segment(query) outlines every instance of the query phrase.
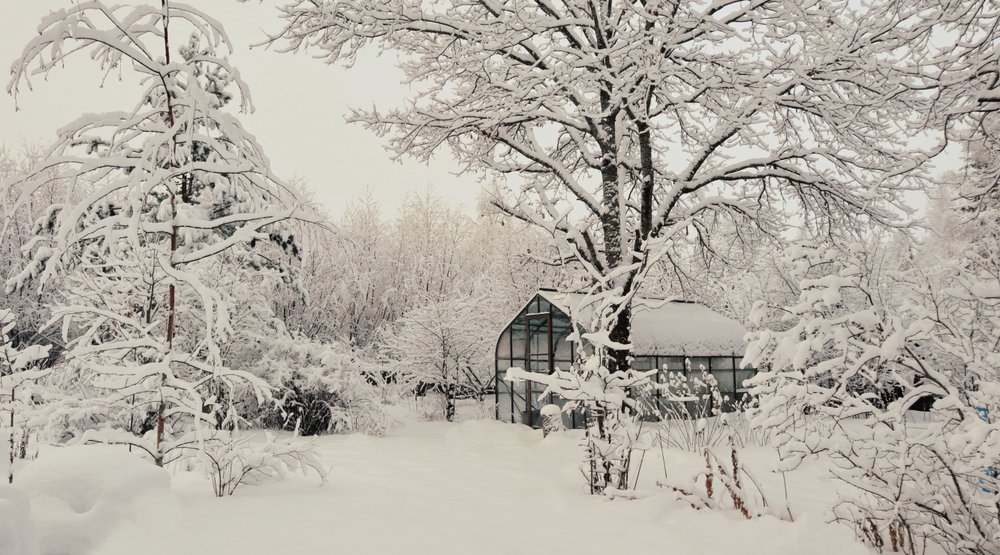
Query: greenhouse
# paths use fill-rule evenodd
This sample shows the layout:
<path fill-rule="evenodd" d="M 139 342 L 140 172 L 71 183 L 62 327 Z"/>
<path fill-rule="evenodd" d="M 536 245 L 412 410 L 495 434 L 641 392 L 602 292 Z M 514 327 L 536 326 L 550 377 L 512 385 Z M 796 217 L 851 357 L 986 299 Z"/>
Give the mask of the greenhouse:
<path fill-rule="evenodd" d="M 670 376 L 692 378 L 706 372 L 715 378 L 724 403 L 719 409 L 732 410 L 745 393 L 743 381 L 753 376 L 754 369 L 739 367 L 743 355 L 745 329 L 739 322 L 694 302 L 635 299 L 632 324 L 633 367 L 638 370 L 660 369 L 653 379 L 659 383 L 666 383 Z M 577 346 L 568 339 L 571 333 L 570 312 L 583 300 L 583 294 L 540 289 L 504 329 L 497 342 L 495 369 L 497 373 L 496 418 L 502 421 L 540 427 L 540 409 L 547 404 L 563 405 L 563 401 L 550 394 L 543 399 L 538 399 L 546 386 L 533 382 L 510 383 L 503 380 L 509 367 L 519 367 L 531 372 L 550 373 L 557 369 L 567 369 L 578 359 Z M 563 412 L 564 424 L 571 429 L 583 426 L 583 413 Z M 590 321 L 588 314 L 582 314 L 579 320 Z M 646 395 L 660 395 L 647 390 Z"/>

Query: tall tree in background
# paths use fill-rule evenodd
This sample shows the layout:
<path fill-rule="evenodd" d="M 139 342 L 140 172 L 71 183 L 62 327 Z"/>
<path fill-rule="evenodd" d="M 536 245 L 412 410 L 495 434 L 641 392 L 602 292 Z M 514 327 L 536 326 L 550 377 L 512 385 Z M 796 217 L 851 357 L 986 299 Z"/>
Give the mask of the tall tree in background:
<path fill-rule="evenodd" d="M 26 247 L 33 254 L 29 264 L 8 283 L 8 293 L 27 287 L 34 279 L 41 289 L 57 274 L 68 273 L 72 283 L 54 314 L 63 321 L 63 334 L 72 337 L 70 357 L 91 386 L 104 393 L 103 404 L 150 421 L 138 434 L 112 426 L 88 432 L 88 439 L 131 444 L 146 450 L 159 466 L 185 450 L 201 445 L 203 424 L 214 429 L 220 418 L 232 424 L 236 418 L 231 401 L 235 390 L 244 387 L 260 398 L 267 396 L 268 386 L 254 375 L 225 366 L 220 348 L 231 333 L 232 291 L 210 286 L 219 272 L 286 271 L 275 257 L 265 257 L 265 245 L 295 252 L 295 240 L 282 223 L 301 215 L 300 208 L 284 183 L 273 174 L 259 144 L 224 107 L 234 99 L 242 112 L 252 108 L 247 88 L 225 57 L 231 46 L 220 23 L 193 7 L 164 0 L 157 6 L 108 6 L 96 0 L 49 14 L 13 66 L 8 91 L 14 94 L 77 55 L 88 53 L 104 74 L 132 71 L 143 87 L 134 106 L 119 112 L 85 115 L 63 129 L 55 146 L 32 170 L 7 184 L 4 194 L 18 194 L 7 215 L 15 214 L 52 183 L 66 183 L 86 192 L 78 201 L 51 205 L 36 224 L 36 236 Z"/>
<path fill-rule="evenodd" d="M 456 414 L 456 401 L 459 395 L 481 397 L 494 387 L 495 372 L 492 365 L 496 337 L 490 331 L 500 326 L 495 310 L 491 311 L 486 297 L 455 296 L 426 303 L 407 312 L 395 323 L 386 341 L 386 352 L 393 360 L 399 379 L 420 389 L 434 388 L 445 397 L 445 419 L 454 421 Z"/>

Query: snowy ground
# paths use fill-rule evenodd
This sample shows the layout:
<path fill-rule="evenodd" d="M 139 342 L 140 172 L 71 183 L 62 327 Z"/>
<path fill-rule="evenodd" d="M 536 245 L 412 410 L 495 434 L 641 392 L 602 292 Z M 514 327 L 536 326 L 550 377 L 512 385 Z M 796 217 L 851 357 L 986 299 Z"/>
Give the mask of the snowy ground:
<path fill-rule="evenodd" d="M 539 431 L 489 420 L 454 424 L 409 422 L 384 439 L 345 435 L 322 438 L 321 450 L 332 471 L 329 484 L 320 488 L 314 475 L 242 489 L 232 498 L 215 499 L 200 475 L 176 471 L 168 478 L 143 460 L 102 447 L 68 448 L 57 455 L 47 454 L 24 469 L 16 492 L 31 498 L 33 526 L 43 554 L 257 554 L 294 553 L 397 554 L 525 554 L 562 552 L 648 554 L 869 554 L 846 527 L 828 523 L 823 508 L 833 497 L 832 485 L 819 465 L 808 466 L 788 476 L 790 504 L 796 519 L 792 524 L 770 516 L 747 522 L 734 511 L 696 511 L 661 490 L 634 502 L 587 496 L 578 468 L 578 434 L 564 433 L 543 440 Z M 745 454 L 745 461 L 762 479 L 772 504 L 785 505 L 780 476 L 768 472 L 774 454 L 759 448 Z M 117 467 L 81 486 L 71 472 L 54 479 L 58 467 L 74 465 Z M 683 452 L 667 452 L 667 469 L 676 480 L 695 472 L 698 460 Z M 662 480 L 663 470 L 658 453 L 644 460 L 643 482 Z"/>

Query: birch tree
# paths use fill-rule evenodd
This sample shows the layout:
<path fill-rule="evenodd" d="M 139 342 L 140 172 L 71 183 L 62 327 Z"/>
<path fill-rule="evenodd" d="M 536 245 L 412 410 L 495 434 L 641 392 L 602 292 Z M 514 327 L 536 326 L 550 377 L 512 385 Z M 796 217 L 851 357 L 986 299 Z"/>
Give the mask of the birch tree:
<path fill-rule="evenodd" d="M 15 96 L 67 61 L 88 54 L 106 79 L 120 72 L 134 77 L 139 87 L 135 104 L 117 112 L 84 115 L 61 130 L 55 145 L 31 171 L 6 184 L 7 191 L 17 191 L 14 213 L 51 182 L 66 183 L 87 192 L 79 201 L 51 205 L 38 221 L 34 238 L 26 247 L 32 256 L 28 265 L 8 282 L 8 293 L 36 284 L 40 291 L 58 274 L 70 274 L 73 284 L 54 312 L 70 342 L 72 363 L 103 395 L 105 405 L 149 413 L 152 425 L 139 436 L 118 428 L 90 430 L 86 439 L 130 444 L 146 451 L 159 466 L 204 443 L 203 427 L 214 427 L 220 413 L 232 422 L 238 417 L 219 391 L 245 386 L 262 400 L 269 393 L 266 383 L 251 374 L 225 366 L 220 348 L 231 332 L 229 294 L 211 286 L 205 277 L 226 267 L 251 269 L 265 265 L 263 246 L 295 251 L 294 235 L 284 223 L 303 214 L 286 185 L 272 173 L 261 147 L 226 108 L 232 101 L 241 112 L 253 109 L 248 89 L 226 57 L 232 46 L 220 23 L 192 6 L 163 0 L 159 5 L 109 6 L 99 1 L 82 2 L 48 15 L 11 69 L 8 91 Z"/>

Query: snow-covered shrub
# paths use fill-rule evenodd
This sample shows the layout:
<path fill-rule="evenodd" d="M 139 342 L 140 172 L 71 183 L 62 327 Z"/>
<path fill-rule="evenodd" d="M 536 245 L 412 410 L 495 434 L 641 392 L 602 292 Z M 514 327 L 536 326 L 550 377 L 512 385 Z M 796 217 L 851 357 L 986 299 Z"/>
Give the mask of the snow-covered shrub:
<path fill-rule="evenodd" d="M 382 435 L 393 426 L 393 421 L 384 411 L 380 392 L 368 378 L 369 364 L 356 352 L 341 344 L 316 342 L 286 335 L 270 342 L 262 358 L 252 370 L 256 374 L 265 378 L 274 388 L 274 404 L 263 405 L 263 422 L 269 427 L 288 430 L 298 429 L 303 435 L 356 432 L 374 435 Z"/>
<path fill-rule="evenodd" d="M 413 400 L 417 418 L 423 421 L 439 421 L 448 419 L 449 404 L 446 394 L 433 389 L 431 389 L 415 396 Z M 454 420 L 454 413 L 452 417 Z"/>
<path fill-rule="evenodd" d="M 312 471 L 319 475 L 325 484 L 328 471 L 321 463 L 313 440 L 301 441 L 295 436 L 288 438 L 268 433 L 262 443 L 247 435 L 235 435 L 221 436 L 207 443 L 201 451 L 201 460 L 205 462 L 214 493 L 218 497 L 231 496 L 240 485 L 255 485 L 267 480 L 284 479 L 291 473 L 300 472 L 305 475 Z"/>
<path fill-rule="evenodd" d="M 727 458 L 720 457 L 713 448 L 705 448 L 701 451 L 705 461 L 705 470 L 692 478 L 688 484 L 660 483 L 661 487 L 668 487 L 676 493 L 680 499 L 688 503 L 697 510 L 704 509 L 735 509 L 747 520 L 769 513 L 768 502 L 755 477 L 741 464 L 735 447 L 730 447 Z"/>
<path fill-rule="evenodd" d="M 547 404 L 541 408 L 540 412 L 543 435 L 546 436 L 552 433 L 565 429 L 562 419 L 562 411 L 557 405 L 551 404 Z"/>
<path fill-rule="evenodd" d="M 1000 552 L 1000 484 L 996 470 L 1000 456 L 1000 427 L 995 412 L 1000 403 L 1000 341 L 1000 258 L 970 256 L 921 269 L 903 264 L 889 271 L 872 270 L 880 250 L 869 247 L 844 250 L 807 246 L 789 251 L 802 290 L 797 304 L 779 308 L 781 325 L 756 330 L 745 360 L 764 370 L 750 382 L 761 401 L 754 418 L 758 425 L 775 429 L 781 453 L 791 465 L 812 453 L 826 453 L 834 463 L 833 475 L 851 487 L 834 512 L 876 547 L 921 553 L 927 543 L 939 544 L 947 553 L 977 555 Z M 928 416 L 917 420 L 909 416 L 914 407 L 929 405 Z M 755 310 L 757 322 L 767 319 L 769 306 Z"/>
<path fill-rule="evenodd" d="M 407 312 L 385 334 L 385 353 L 389 359 L 388 364 L 399 381 L 408 385 L 421 396 L 436 390 L 444 401 L 441 413 L 446 420 L 454 422 L 456 411 L 456 400 L 461 397 L 483 398 L 492 389 L 495 373 L 492 360 L 495 346 L 495 338 L 490 330 L 495 328 L 489 317 L 490 299 L 484 296 L 458 295 L 438 300 L 429 299 L 423 304 Z"/>
<path fill-rule="evenodd" d="M 733 447 L 740 449 L 751 447 L 774 447 L 774 432 L 771 428 L 760 426 L 755 423 L 751 414 L 756 407 L 756 399 L 749 399 L 745 402 L 740 404 L 739 410 L 722 415 L 724 425 L 727 429 L 726 436 Z"/>
<path fill-rule="evenodd" d="M 666 446 L 699 453 L 707 447 L 713 447 L 726 440 L 725 415 L 721 409 L 724 400 L 719 390 L 716 378 L 703 368 L 700 375 L 675 373 L 668 373 L 666 383 L 654 384 L 660 395 L 655 400 L 664 417 L 658 421 L 657 434 L 658 440 Z"/>

